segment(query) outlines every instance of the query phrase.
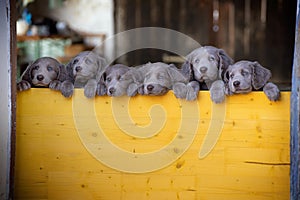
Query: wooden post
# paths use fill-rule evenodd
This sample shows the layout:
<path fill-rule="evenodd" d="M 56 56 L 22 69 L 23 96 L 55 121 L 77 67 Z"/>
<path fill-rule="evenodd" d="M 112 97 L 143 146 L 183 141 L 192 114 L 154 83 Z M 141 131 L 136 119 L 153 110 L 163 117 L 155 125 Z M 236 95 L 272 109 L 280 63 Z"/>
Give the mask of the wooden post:
<path fill-rule="evenodd" d="M 294 54 L 293 69 L 292 82 L 291 105 L 291 125 L 290 154 L 291 165 L 290 172 L 290 199 L 296 200 L 300 198 L 300 193 L 299 184 L 300 180 L 299 173 L 299 169 L 300 165 L 299 160 L 299 146 L 300 148 L 299 139 L 299 105 L 300 83 L 300 34 L 299 30 L 300 26 L 299 25 L 300 21 L 299 11 L 300 5 L 300 1 L 298 0 L 297 3 L 296 29 L 295 38 Z"/>
<path fill-rule="evenodd" d="M 2 29 L 0 36 L 1 49 L 0 50 L 0 89 L 1 93 L 0 98 L 1 105 L 0 106 L 1 113 L 0 120 L 0 156 L 1 160 L 0 165 L 0 199 L 13 199 L 14 171 L 15 140 L 16 124 L 16 75 L 16 37 L 15 24 L 16 16 L 15 0 L 0 1 L 0 25 Z"/>

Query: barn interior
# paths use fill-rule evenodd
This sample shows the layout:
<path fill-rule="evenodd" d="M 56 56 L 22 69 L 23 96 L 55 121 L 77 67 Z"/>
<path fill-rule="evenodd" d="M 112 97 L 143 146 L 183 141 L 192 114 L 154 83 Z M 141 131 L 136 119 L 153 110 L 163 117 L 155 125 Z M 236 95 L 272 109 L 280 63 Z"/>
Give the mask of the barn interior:
<path fill-rule="evenodd" d="M 162 36 L 156 33 L 145 36 L 141 33 L 132 35 L 128 40 L 112 40 L 112 42 L 104 42 L 118 34 L 131 30 L 143 27 L 155 27 L 175 31 L 193 39 L 201 45 L 212 45 L 223 49 L 236 61 L 245 59 L 259 62 L 259 63 L 272 71 L 272 81 L 278 84 L 281 90 L 290 90 L 293 60 L 296 13 L 296 0 L 238 0 L 167 0 L 163 1 L 157 0 L 92 0 L 88 1 L 80 0 L 18 0 L 17 4 L 18 12 L 17 31 L 18 77 L 22 73 L 28 64 L 39 57 L 46 56 L 54 57 L 65 64 L 75 55 L 84 50 L 95 50 L 115 63 L 122 63 L 130 66 L 134 66 L 149 62 L 162 61 L 168 63 L 175 63 L 179 68 L 185 55 L 179 55 L 171 51 L 149 47 L 132 50 L 124 54 L 120 53 L 121 49 L 142 45 L 145 40 L 156 41 L 161 41 L 175 49 L 192 49 L 186 41 L 174 40 L 166 35 Z"/>

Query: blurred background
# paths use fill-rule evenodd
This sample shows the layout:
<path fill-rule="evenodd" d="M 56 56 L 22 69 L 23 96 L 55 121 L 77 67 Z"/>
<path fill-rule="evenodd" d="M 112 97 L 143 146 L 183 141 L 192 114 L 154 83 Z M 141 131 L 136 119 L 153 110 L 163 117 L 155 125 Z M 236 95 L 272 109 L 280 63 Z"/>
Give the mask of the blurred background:
<path fill-rule="evenodd" d="M 94 49 L 100 54 L 106 57 L 114 57 L 118 51 L 118 46 L 125 46 L 140 43 L 143 39 L 142 35 L 136 36 L 130 41 L 125 41 L 117 45 L 113 43 L 100 45 L 106 39 L 120 32 L 140 27 L 161 27 L 178 31 L 191 37 L 202 45 L 212 45 L 223 49 L 236 61 L 243 59 L 256 61 L 272 71 L 272 81 L 279 84 L 281 90 L 290 90 L 293 58 L 296 10 L 296 0 L 170 0 L 72 0 L 17 0 L 18 17 L 17 26 L 17 34 L 18 74 L 20 75 L 29 63 L 42 56 L 51 56 L 66 64 L 70 59 L 81 51 Z M 131 66 L 139 65 L 150 61 L 153 62 L 162 61 L 180 66 L 182 61 L 181 57 L 170 52 L 156 49 L 142 49 L 128 53 L 118 58 L 113 62 L 121 63 Z M 165 42 L 179 47 L 187 44 L 183 44 L 179 41 L 166 40 Z M 160 36 L 154 35 L 153 39 Z"/>

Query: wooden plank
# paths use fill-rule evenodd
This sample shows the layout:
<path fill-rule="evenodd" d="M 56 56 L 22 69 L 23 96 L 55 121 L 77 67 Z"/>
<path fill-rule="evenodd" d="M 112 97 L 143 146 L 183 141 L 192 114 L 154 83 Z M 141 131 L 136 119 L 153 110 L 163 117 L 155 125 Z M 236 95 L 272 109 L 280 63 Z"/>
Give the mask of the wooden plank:
<path fill-rule="evenodd" d="M 300 45 L 300 31 L 299 33 L 300 24 L 299 26 L 300 20 L 299 10 L 300 8 L 300 1 L 298 0 L 297 3 L 297 15 L 296 22 L 295 37 L 294 54 L 293 69 L 292 80 L 291 103 L 291 120 L 290 127 L 291 131 L 290 150 L 291 170 L 290 181 L 290 193 L 291 199 L 300 199 L 300 173 L 299 175 L 300 165 L 299 156 L 300 144 L 299 140 L 300 126 L 299 118 L 300 108 L 299 90 L 300 86 L 300 70 L 299 66 L 300 60 L 300 53 L 299 49 Z"/>
<path fill-rule="evenodd" d="M 76 89 L 75 94 L 72 99 L 66 99 L 58 92 L 42 89 L 33 89 L 18 94 L 17 111 L 17 144 L 15 182 L 15 199 L 203 199 L 289 199 L 289 138 L 289 112 L 290 92 L 282 92 L 282 100 L 277 102 L 270 102 L 262 92 L 256 92 L 246 95 L 239 95 L 228 97 L 226 103 L 216 106 L 211 102 L 208 91 L 200 91 L 198 100 L 194 102 L 187 102 L 176 99 L 172 92 L 160 97 L 139 96 L 131 98 L 96 97 L 95 99 L 85 99 L 82 89 Z M 125 172 L 122 167 L 118 168 L 107 162 L 112 158 L 127 168 L 132 168 L 131 158 L 116 157 L 115 149 L 97 138 L 104 134 L 103 140 L 109 140 L 120 150 L 125 151 L 124 155 L 136 155 L 138 159 L 144 155 L 149 156 L 168 146 L 179 137 L 183 142 L 193 134 L 193 130 L 185 129 L 183 134 L 178 134 L 180 127 L 192 127 L 197 124 L 194 137 L 181 156 L 175 157 L 184 148 L 181 144 L 168 155 L 174 156 L 166 166 L 160 167 L 156 166 L 171 158 L 157 156 L 152 162 L 138 163 L 144 167 L 154 166 L 149 172 Z M 220 134 L 206 156 L 199 158 L 199 153 L 208 133 L 218 130 L 215 126 L 220 119 L 222 125 Z M 95 154 L 86 140 L 94 145 L 103 144 L 101 151 L 106 151 L 108 155 Z M 146 130 L 157 134 L 148 138 L 138 138 L 143 134 L 147 134 Z M 226 106 L 223 115 L 216 115 L 222 106 Z M 93 122 L 95 118 L 100 131 L 93 129 Z M 136 130 L 141 134 L 135 137 L 129 135 Z M 162 125 L 156 128 L 152 122 Z M 193 109 L 185 112 L 188 107 Z M 91 108 L 92 114 L 87 112 Z M 81 108 L 75 107 L 82 104 Z"/>

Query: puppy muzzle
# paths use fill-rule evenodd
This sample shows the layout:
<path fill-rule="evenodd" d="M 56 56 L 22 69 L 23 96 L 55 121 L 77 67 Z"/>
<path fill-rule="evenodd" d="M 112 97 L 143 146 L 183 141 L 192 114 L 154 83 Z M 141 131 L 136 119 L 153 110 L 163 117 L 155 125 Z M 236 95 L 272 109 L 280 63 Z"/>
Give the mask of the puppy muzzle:
<path fill-rule="evenodd" d="M 231 86 L 230 89 L 233 93 L 247 93 L 251 91 L 252 91 L 252 87 L 251 86 L 249 87 L 244 86 L 239 80 L 233 80 L 230 85 Z"/>
<path fill-rule="evenodd" d="M 163 95 L 167 93 L 167 92 L 171 89 L 165 86 L 163 86 L 159 84 L 146 84 L 148 85 L 144 85 L 144 94 L 149 95 Z"/>

